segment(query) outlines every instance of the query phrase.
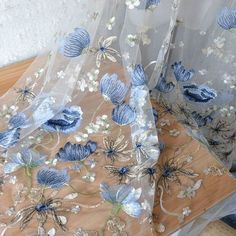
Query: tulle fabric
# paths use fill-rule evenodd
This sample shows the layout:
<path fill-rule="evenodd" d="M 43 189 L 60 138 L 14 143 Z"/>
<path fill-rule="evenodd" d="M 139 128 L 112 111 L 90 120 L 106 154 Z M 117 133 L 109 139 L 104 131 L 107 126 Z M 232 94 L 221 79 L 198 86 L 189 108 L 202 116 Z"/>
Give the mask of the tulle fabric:
<path fill-rule="evenodd" d="M 128 1 L 95 0 L 91 1 L 81 1 L 80 8 L 74 10 L 74 14 L 67 17 L 58 34 L 58 39 L 53 48 L 46 51 L 36 58 L 34 62 L 14 86 L 0 98 L 0 104 L 14 105 L 27 116 L 27 127 L 22 128 L 19 143 L 8 150 L 7 157 L 20 150 L 29 137 L 37 134 L 44 123 L 51 119 L 67 105 L 86 106 L 84 117 L 91 117 L 99 106 L 103 99 L 92 95 L 86 87 L 85 92 L 81 90 L 82 82 L 78 83 L 79 78 L 92 71 L 99 70 L 97 83 L 105 73 L 117 73 L 128 86 L 132 85 L 131 72 L 134 64 L 142 64 L 148 79 L 147 84 L 131 88 L 129 103 L 136 111 L 140 122 L 127 126 L 126 136 L 135 146 L 135 140 L 140 133 L 147 132 L 158 143 L 153 114 L 149 98 L 149 90 L 153 91 L 152 96 L 159 101 L 165 101 L 174 108 L 179 104 L 184 105 L 190 114 L 186 120 L 197 123 L 192 114 L 198 113 L 202 116 L 212 115 L 213 121 L 207 126 L 203 125 L 187 126 L 191 135 L 205 144 L 214 152 L 216 157 L 222 160 L 227 167 L 231 167 L 235 154 L 235 139 L 223 151 L 214 149 L 209 143 L 210 138 L 223 143 L 221 134 L 212 134 L 211 128 L 220 120 L 230 123 L 230 132 L 224 135 L 228 137 L 233 135 L 232 128 L 235 133 L 235 88 L 224 81 L 234 76 L 236 63 L 235 59 L 236 49 L 234 45 L 236 34 L 235 28 L 231 31 L 221 28 L 217 22 L 218 17 L 223 7 L 236 8 L 236 1 L 232 0 L 223 1 L 217 0 L 206 1 L 180 0 L 155 1 L 151 8 L 146 8 L 147 1 Z M 76 27 L 83 27 L 90 33 L 90 46 L 97 47 L 100 38 L 117 37 L 111 45 L 118 53 L 104 61 L 97 61 L 97 55 L 85 51 L 78 57 L 72 59 L 63 56 L 60 50 L 63 40 Z M 142 201 L 148 203 L 139 222 L 147 224 L 152 211 L 154 194 L 148 182 L 148 178 L 132 181 L 132 186 L 136 188 L 142 187 Z M 195 102 L 185 95 L 184 89 L 191 84 L 206 86 L 218 94 L 208 102 Z M 219 209 L 217 206 L 206 214 L 208 221 L 203 217 L 187 226 L 181 232 L 195 235 L 210 221 L 228 214 L 228 209 L 222 207 L 220 212 L 214 209 Z M 32 86 L 35 97 L 31 102 L 27 103 L 16 102 L 16 89 L 26 85 Z M 185 81 L 178 80 L 174 73 L 173 64 L 181 62 L 186 70 L 194 70 L 194 76 L 181 78 Z M 151 166 L 156 163 L 160 152 L 156 149 L 152 157 L 141 161 L 142 166 Z M 231 214 L 235 209 L 235 195 L 226 200 Z M 135 235 L 149 235 L 146 227 L 141 227 Z M 1 130 L 7 129 L 8 119 L 3 119 L 1 123 Z M 165 82 L 161 91 L 156 86 L 164 76 Z M 125 218 L 131 231 L 133 219 Z M 185 118 L 181 112 L 177 111 L 176 116 L 181 120 Z M 173 90 L 166 92 L 170 85 L 165 85 L 171 82 L 174 86 Z M 85 121 L 80 129 L 85 128 L 89 121 Z M 120 132 L 114 128 L 113 134 Z M 63 143 L 56 145 L 57 150 Z M 204 218 L 204 224 L 199 222 Z"/>

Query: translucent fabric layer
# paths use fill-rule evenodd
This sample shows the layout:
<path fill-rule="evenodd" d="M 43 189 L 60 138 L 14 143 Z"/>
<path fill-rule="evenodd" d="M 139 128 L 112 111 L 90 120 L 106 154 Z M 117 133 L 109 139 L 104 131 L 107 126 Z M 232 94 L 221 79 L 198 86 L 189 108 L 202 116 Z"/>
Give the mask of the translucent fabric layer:
<path fill-rule="evenodd" d="M 235 152 L 235 49 L 234 45 L 236 21 L 236 1 L 221 1 L 139 0 L 114 1 L 108 0 L 81 0 L 80 8 L 75 10 L 74 15 L 68 16 L 58 35 L 54 48 L 39 55 L 19 81 L 5 94 L 0 98 L 1 109 L 0 113 L 1 119 L 0 145 L 3 159 L 2 172 L 2 193 L 0 197 L 5 204 L 1 206 L 2 217 L 1 235 L 46 235 L 152 235 L 150 226 L 155 190 L 155 165 L 159 157 L 159 145 L 155 122 L 158 116 L 150 104 L 149 93 L 151 89 L 153 97 L 163 104 L 184 123 L 193 137 L 201 141 L 213 151 L 215 156 L 223 161 L 227 167 L 231 166 Z M 215 217 L 215 213 L 208 212 Z"/>

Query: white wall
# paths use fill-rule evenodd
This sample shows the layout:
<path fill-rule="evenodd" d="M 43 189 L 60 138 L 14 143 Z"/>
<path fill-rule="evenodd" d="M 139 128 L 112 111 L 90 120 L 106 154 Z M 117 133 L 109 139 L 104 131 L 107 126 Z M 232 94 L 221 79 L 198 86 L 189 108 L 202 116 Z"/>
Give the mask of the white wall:
<path fill-rule="evenodd" d="M 74 10 L 79 7 L 80 0 L 0 0 L 0 67 L 37 55 L 38 52 L 44 48 L 51 45 L 55 37 L 55 32 L 57 32 L 61 25 L 70 20 L 70 16 Z"/>

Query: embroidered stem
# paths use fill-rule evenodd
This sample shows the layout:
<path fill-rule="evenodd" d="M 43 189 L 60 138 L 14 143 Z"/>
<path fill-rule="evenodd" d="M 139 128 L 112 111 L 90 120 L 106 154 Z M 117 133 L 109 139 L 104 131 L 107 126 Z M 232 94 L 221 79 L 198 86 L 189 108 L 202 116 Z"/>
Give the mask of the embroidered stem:
<path fill-rule="evenodd" d="M 113 217 L 117 216 L 121 208 L 121 205 L 119 204 L 114 204 L 112 209 L 111 210 L 111 211 L 104 224 L 99 233 L 99 236 L 104 236 L 108 221 Z"/>
<path fill-rule="evenodd" d="M 85 168 L 86 172 L 90 172 L 89 171 L 87 167 L 84 163 L 83 161 L 78 161 L 78 164 L 80 164 Z"/>
<path fill-rule="evenodd" d="M 100 206 L 105 202 L 103 201 L 100 202 L 94 205 L 88 205 L 80 203 L 78 203 L 80 206 L 88 209 L 92 209 L 96 208 Z"/>
<path fill-rule="evenodd" d="M 25 173 L 28 178 L 29 178 L 29 192 L 32 187 L 32 181 L 33 183 L 32 174 L 32 168 L 28 166 L 25 166 Z"/>
<path fill-rule="evenodd" d="M 90 123 L 92 123 L 95 117 L 95 116 L 99 110 L 105 102 L 105 100 L 103 100 L 98 106 L 94 112 L 90 121 Z"/>
<path fill-rule="evenodd" d="M 46 146 L 42 144 L 38 144 L 33 148 L 35 149 L 37 147 L 41 147 L 47 150 L 47 151 L 51 151 L 52 150 L 58 146 L 60 142 L 60 137 L 59 132 L 56 132 L 57 136 L 56 134 L 56 143 L 53 147 L 49 148 Z"/>
<path fill-rule="evenodd" d="M 81 195 L 88 196 L 94 195 L 99 193 L 100 191 L 95 192 L 91 193 L 86 193 L 78 191 L 77 189 L 70 184 L 66 185 L 68 186 L 75 192 Z"/>
<path fill-rule="evenodd" d="M 180 214 L 168 211 L 163 205 L 163 192 L 164 194 L 163 188 L 162 186 L 158 186 L 158 187 L 161 191 L 160 198 L 160 206 L 162 211 L 168 215 L 174 216 L 178 218 L 179 221 L 182 221 L 183 219 L 183 218 L 182 214 Z"/>

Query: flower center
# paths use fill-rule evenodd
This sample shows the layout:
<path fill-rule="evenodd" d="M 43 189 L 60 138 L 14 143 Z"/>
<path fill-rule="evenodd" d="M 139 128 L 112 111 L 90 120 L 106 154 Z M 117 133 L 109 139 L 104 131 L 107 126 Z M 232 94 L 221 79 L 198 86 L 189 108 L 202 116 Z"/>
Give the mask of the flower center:
<path fill-rule="evenodd" d="M 112 149 L 108 149 L 107 152 L 108 155 L 110 155 L 114 154 L 114 150 Z"/>
<path fill-rule="evenodd" d="M 154 175 L 155 171 L 155 169 L 153 168 L 149 168 L 151 167 L 147 168 L 147 173 L 150 175 Z"/>
<path fill-rule="evenodd" d="M 105 52 L 106 48 L 104 47 L 100 47 L 100 51 Z"/>
<path fill-rule="evenodd" d="M 123 175 L 129 172 L 129 168 L 125 167 L 121 167 L 119 170 L 119 174 Z"/>
<path fill-rule="evenodd" d="M 165 168 L 162 172 L 162 176 L 165 177 L 170 177 L 172 173 L 172 170 L 169 168 Z"/>
<path fill-rule="evenodd" d="M 48 206 L 47 204 L 38 204 L 35 206 L 35 210 L 39 212 L 47 211 L 49 207 Z"/>

